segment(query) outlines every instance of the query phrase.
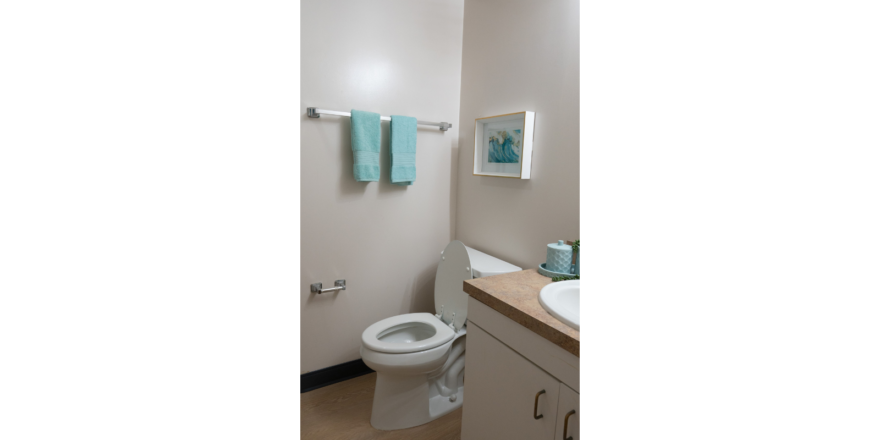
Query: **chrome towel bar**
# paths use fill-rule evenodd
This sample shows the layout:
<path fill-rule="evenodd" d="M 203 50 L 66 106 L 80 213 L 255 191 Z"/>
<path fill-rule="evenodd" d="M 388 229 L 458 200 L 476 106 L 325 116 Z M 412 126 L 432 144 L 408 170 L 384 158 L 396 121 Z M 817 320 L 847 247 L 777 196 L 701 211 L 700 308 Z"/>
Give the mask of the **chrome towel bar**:
<path fill-rule="evenodd" d="M 311 107 L 307 107 L 307 114 L 309 118 L 320 118 L 321 114 L 340 116 L 349 117 L 351 116 L 350 112 L 346 112 L 322 109 Z M 441 131 L 447 131 L 453 125 L 445 122 L 436 122 L 422 121 L 418 120 L 416 124 L 420 125 L 433 126 L 439 127 Z M 389 121 L 391 120 L 390 116 L 380 116 L 380 119 L 384 121 Z"/>

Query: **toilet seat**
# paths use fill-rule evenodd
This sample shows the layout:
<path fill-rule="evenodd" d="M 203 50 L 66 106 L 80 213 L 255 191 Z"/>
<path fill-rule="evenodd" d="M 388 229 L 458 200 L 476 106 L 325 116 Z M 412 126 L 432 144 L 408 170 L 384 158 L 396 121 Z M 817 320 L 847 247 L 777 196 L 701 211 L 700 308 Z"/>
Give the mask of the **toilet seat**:
<path fill-rule="evenodd" d="M 431 349 L 451 341 L 455 335 L 455 331 L 431 313 L 412 313 L 401 315 L 393 316 L 374 323 L 363 332 L 362 339 L 364 347 L 383 353 L 412 353 Z"/>

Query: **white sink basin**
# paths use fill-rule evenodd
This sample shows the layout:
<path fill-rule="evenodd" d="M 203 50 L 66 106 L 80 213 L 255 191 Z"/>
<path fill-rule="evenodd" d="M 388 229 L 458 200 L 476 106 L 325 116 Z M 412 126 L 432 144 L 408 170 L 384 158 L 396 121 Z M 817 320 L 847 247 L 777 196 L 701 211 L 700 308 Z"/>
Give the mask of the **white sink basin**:
<path fill-rule="evenodd" d="M 554 282 L 541 289 L 539 296 L 539 301 L 543 308 L 550 314 L 572 328 L 579 331 L 579 296 L 580 280 L 570 280 L 568 281 Z"/>

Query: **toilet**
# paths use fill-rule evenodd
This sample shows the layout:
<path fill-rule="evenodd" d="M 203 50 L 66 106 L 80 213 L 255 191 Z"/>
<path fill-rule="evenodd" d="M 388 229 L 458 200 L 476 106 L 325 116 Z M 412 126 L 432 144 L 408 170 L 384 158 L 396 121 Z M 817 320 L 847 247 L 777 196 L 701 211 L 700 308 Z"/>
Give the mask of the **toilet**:
<path fill-rule="evenodd" d="M 377 377 L 371 419 L 372 427 L 382 430 L 404 429 L 428 423 L 460 407 L 464 399 L 463 379 L 465 354 L 467 306 L 468 295 L 463 291 L 463 282 L 469 279 L 519 271 L 521 268 L 471 248 L 456 240 L 449 243 L 441 255 L 436 277 L 434 294 L 436 314 L 426 313 L 413 313 L 394 316 L 374 323 L 363 332 L 360 354 L 365 364 L 377 372 Z"/>

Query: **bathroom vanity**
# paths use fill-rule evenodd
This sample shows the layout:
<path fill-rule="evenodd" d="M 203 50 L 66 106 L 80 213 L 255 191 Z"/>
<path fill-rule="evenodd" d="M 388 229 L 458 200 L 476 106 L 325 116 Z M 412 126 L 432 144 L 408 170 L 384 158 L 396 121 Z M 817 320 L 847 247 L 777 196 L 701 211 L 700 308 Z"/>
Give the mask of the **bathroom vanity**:
<path fill-rule="evenodd" d="M 468 332 L 466 366 L 466 382 L 467 398 L 464 403 L 462 426 L 462 440 L 520 439 L 539 440 L 578 440 L 579 433 L 579 333 L 547 313 L 538 301 L 538 294 L 551 280 L 533 269 L 465 281 L 464 290 L 468 295 Z"/>

